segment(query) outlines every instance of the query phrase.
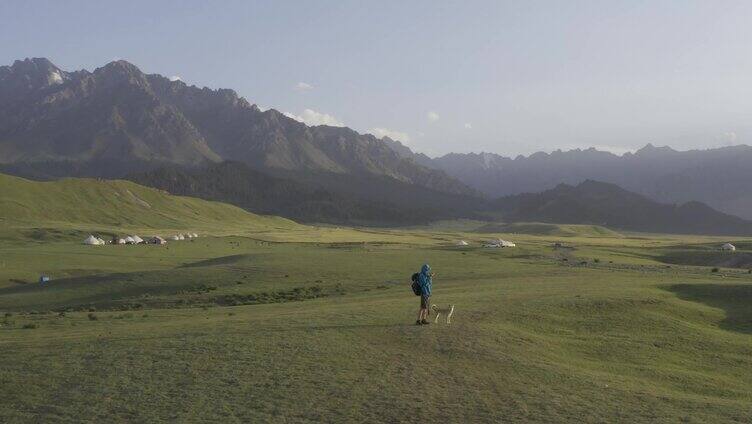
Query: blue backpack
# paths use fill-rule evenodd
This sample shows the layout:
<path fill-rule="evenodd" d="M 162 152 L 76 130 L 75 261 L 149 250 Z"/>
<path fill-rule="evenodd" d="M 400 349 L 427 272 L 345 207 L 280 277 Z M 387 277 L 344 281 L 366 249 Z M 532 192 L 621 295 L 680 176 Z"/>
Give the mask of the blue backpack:
<path fill-rule="evenodd" d="M 411 288 L 416 296 L 421 296 L 422 292 L 419 282 L 419 277 L 420 273 L 414 273 L 411 278 L 412 280 Z"/>

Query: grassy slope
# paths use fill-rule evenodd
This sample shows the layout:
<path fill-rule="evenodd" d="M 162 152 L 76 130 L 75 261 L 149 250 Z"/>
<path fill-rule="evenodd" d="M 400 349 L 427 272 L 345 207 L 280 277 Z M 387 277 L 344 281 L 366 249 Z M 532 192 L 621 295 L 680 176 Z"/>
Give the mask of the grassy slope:
<path fill-rule="evenodd" d="M 556 236 L 565 237 L 588 236 L 602 237 L 605 236 L 618 237 L 620 234 L 615 231 L 596 225 L 560 224 L 538 223 L 511 223 L 507 224 L 489 224 L 479 227 L 476 231 L 483 232 L 496 232 L 535 235 Z"/>
<path fill-rule="evenodd" d="M 48 226 L 66 228 L 84 225 L 91 227 L 119 229 L 173 229 L 239 227 L 253 228 L 294 227 L 293 222 L 279 218 L 258 216 L 229 205 L 186 197 L 172 196 L 164 192 L 125 181 L 111 181 L 88 179 L 67 179 L 50 182 L 38 182 L 0 174 L 0 222 L 8 226 L 39 226 L 42 222 Z"/>
<path fill-rule="evenodd" d="M 65 208 L 67 216 L 43 210 L 27 222 L 13 215 L 12 237 L 0 238 L 0 312 L 0 389 L 0 421 L 297 422 L 500 422 L 750 422 L 752 407 L 752 283 L 744 270 L 724 269 L 714 274 L 706 267 L 662 264 L 656 260 L 678 246 L 711 246 L 722 240 L 710 237 L 576 234 L 570 235 L 473 233 L 451 226 L 404 230 L 359 230 L 297 226 L 286 221 L 245 214 L 232 218 L 235 209 L 196 200 L 196 209 L 220 208 L 227 224 L 187 216 L 162 218 L 160 201 L 181 215 L 180 199 L 149 190 L 114 183 L 150 203 L 152 210 L 121 208 L 127 228 L 204 228 L 218 235 L 160 246 L 84 246 L 69 232 L 96 226 L 124 232 L 114 221 L 102 221 L 96 213 Z M 430 262 L 437 272 L 433 302 L 458 305 L 453 325 L 411 326 L 417 302 L 404 281 L 422 262 Z M 517 242 L 516 249 L 482 249 L 478 243 L 496 236 Z M 30 282 L 41 272 L 52 274 L 53 282 L 44 287 Z M 35 227 L 62 237 L 45 239 L 31 236 Z M 35 205 L 39 196 L 59 196 L 46 190 L 20 204 Z M 64 181 L 81 185 L 99 203 L 91 183 Z M 466 249 L 451 246 L 457 238 L 472 242 Z M 105 194 L 108 183 L 95 183 Z M 732 241 L 738 246 L 749 246 L 749 241 Z M 248 304 L 228 306 L 228 299 Z M 67 203 L 72 194 L 53 201 Z"/>
<path fill-rule="evenodd" d="M 170 250 L 149 246 L 91 248 L 102 268 L 94 279 L 64 280 L 42 289 L 36 285 L 13 285 L 0 290 L 0 309 L 12 311 L 0 329 L 3 393 L 0 414 L 4 421 L 42 419 L 246 422 L 250 420 L 284 422 L 351 421 L 389 422 L 410 417 L 420 421 L 590 422 L 617 421 L 747 422 L 750 418 L 752 371 L 751 338 L 745 323 L 752 318 L 752 309 L 737 298 L 749 286 L 747 274 L 726 269 L 724 279 L 703 268 L 661 265 L 642 255 L 638 249 L 674 245 L 678 239 L 596 238 L 567 239 L 574 251 L 564 253 L 550 246 L 555 239 L 531 236 L 517 239 L 519 249 L 496 250 L 444 247 L 450 236 L 472 239 L 472 235 L 415 231 L 411 233 L 383 232 L 380 237 L 389 243 L 270 243 L 244 237 L 221 237 L 168 245 Z M 458 305 L 453 325 L 411 326 L 416 302 L 403 280 L 423 261 L 431 262 L 438 273 L 434 301 Z M 217 307 L 212 300 L 228 294 L 271 293 L 315 286 L 327 291 L 326 297 L 298 302 Z M 97 321 L 88 320 L 86 312 L 27 314 L 18 310 L 46 310 L 81 303 L 94 305 Z M 64 243 L 51 243 L 46 248 L 65 260 L 87 254 Z M 144 308 L 130 311 L 110 310 L 123 299 L 139 301 Z M 4 248 L 19 253 L 12 262 L 23 269 L 27 254 L 20 245 Z M 206 284 L 217 288 L 208 292 L 193 290 Z M 38 324 L 38 329 L 23 329 L 24 324 Z M 362 233 L 367 240 L 377 233 Z"/>

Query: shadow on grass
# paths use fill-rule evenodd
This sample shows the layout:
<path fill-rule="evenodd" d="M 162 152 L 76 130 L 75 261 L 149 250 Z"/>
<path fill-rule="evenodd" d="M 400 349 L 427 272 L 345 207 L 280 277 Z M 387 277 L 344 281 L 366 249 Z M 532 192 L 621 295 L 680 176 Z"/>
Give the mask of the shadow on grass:
<path fill-rule="evenodd" d="M 724 310 L 726 317 L 719 325 L 721 329 L 747 334 L 752 334 L 752 284 L 677 284 L 666 287 L 670 291 L 676 293 L 678 297 L 684 300 L 693 301 Z"/>

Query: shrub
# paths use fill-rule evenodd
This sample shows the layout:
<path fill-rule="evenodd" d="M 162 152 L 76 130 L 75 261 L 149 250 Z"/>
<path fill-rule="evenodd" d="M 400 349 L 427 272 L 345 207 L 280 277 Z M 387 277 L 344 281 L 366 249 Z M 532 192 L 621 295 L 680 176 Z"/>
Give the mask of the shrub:
<path fill-rule="evenodd" d="M 22 328 L 25 329 L 34 329 L 38 328 L 38 325 L 34 323 L 26 323 L 28 324 L 24 324 Z"/>
<path fill-rule="evenodd" d="M 11 317 L 12 315 L 12 313 L 8 312 L 7 312 L 3 315 L 6 317 Z"/>
<path fill-rule="evenodd" d="M 717 267 L 715 267 L 711 269 L 712 274 L 713 273 L 715 273 L 719 272 L 719 268 Z"/>
<path fill-rule="evenodd" d="M 592 261 L 594 261 L 594 263 L 600 263 L 600 259 L 596 258 Z"/>
<path fill-rule="evenodd" d="M 89 320 L 94 321 L 98 319 L 97 315 L 93 313 L 89 313 L 87 316 Z"/>

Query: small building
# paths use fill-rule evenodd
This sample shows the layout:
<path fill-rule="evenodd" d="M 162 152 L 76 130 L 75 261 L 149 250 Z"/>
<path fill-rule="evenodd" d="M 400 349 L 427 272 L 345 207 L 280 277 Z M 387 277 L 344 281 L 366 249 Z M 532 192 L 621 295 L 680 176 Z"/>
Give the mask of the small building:
<path fill-rule="evenodd" d="M 161 245 L 167 244 L 167 241 L 161 237 L 159 236 L 153 236 L 149 241 L 150 244 L 154 244 Z"/>
<path fill-rule="evenodd" d="M 82 242 L 86 245 L 101 245 L 105 243 L 100 239 L 91 235 Z"/>
<path fill-rule="evenodd" d="M 516 247 L 516 244 L 512 242 L 500 239 L 496 239 L 498 240 L 491 240 L 484 244 L 484 247 L 489 248 L 501 248 Z"/>
<path fill-rule="evenodd" d="M 730 243 L 726 243 L 721 246 L 721 250 L 728 251 L 735 251 L 736 249 L 736 247 Z"/>

